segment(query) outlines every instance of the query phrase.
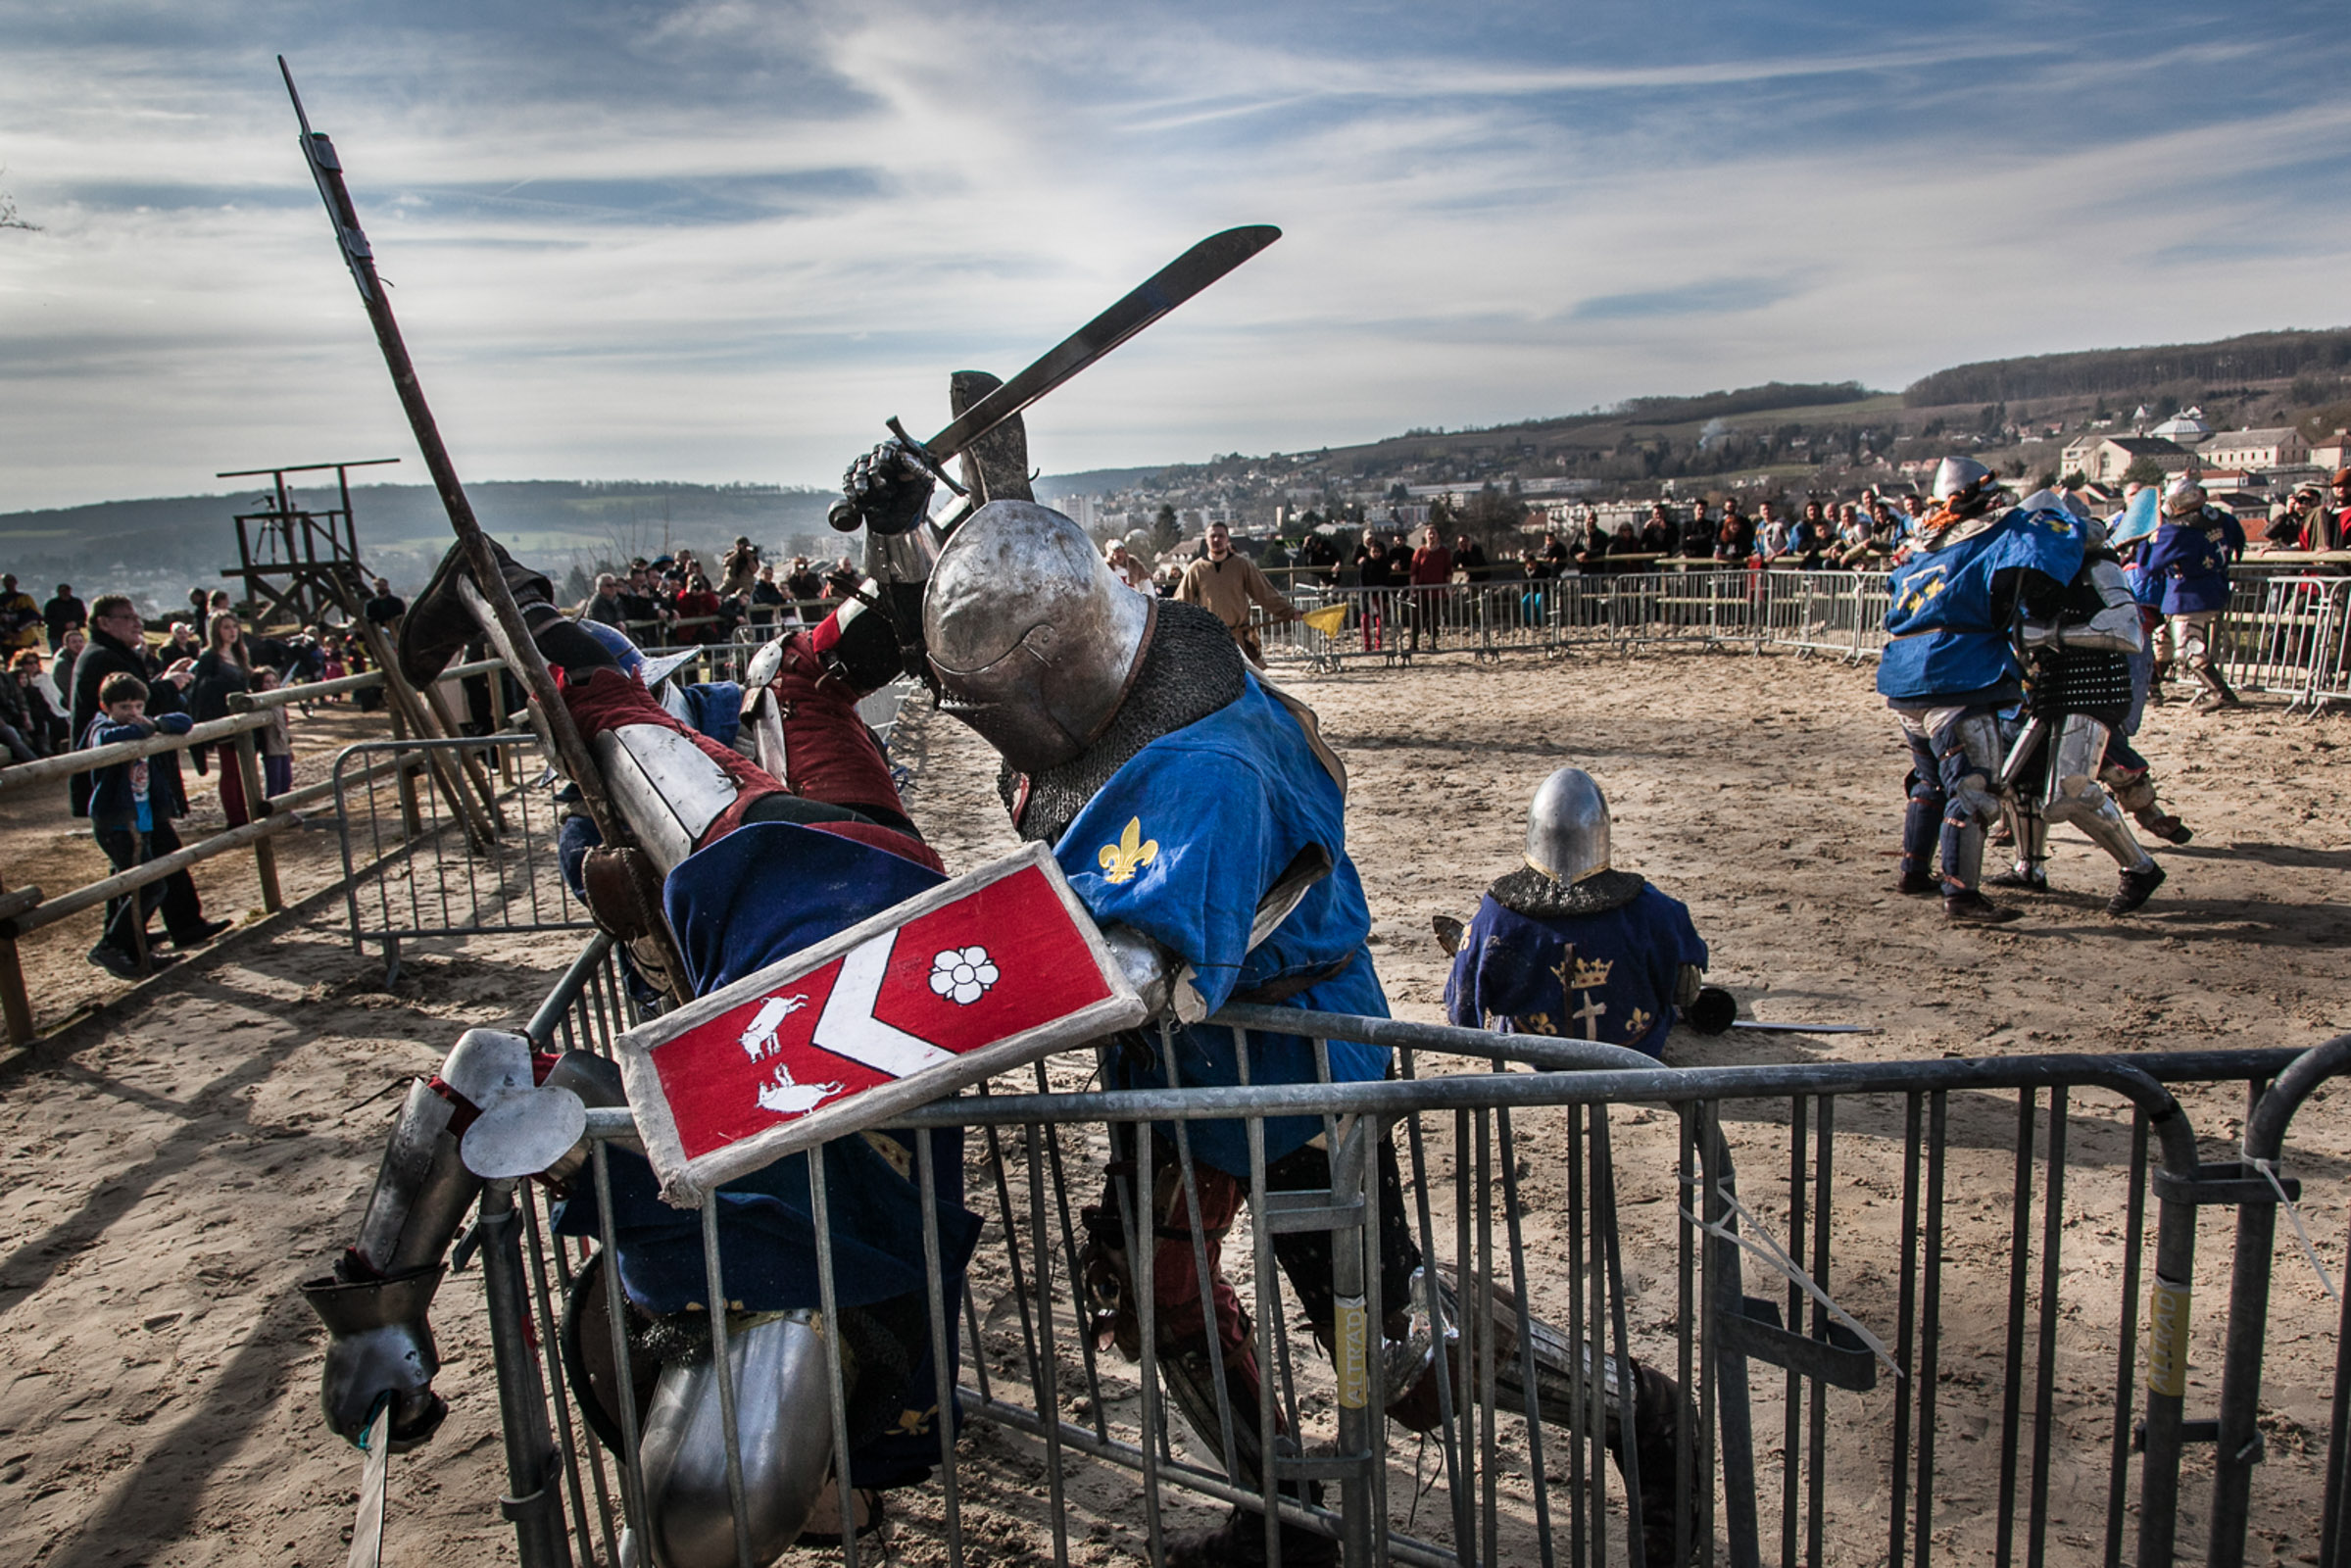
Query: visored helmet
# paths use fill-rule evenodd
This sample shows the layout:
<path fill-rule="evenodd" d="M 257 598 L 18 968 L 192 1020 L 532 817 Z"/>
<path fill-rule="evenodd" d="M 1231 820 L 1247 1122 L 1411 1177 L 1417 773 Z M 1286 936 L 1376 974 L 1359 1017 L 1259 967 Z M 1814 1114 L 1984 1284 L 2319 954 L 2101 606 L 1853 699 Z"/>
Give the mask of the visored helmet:
<path fill-rule="evenodd" d="M 2200 482 L 2191 474 L 2183 474 L 2170 484 L 2165 493 L 2163 507 L 2165 514 L 2172 516 L 2186 516 L 2199 513 L 2206 504 L 2207 494 Z"/>
<path fill-rule="evenodd" d="M 1018 771 L 1034 773 L 1074 758 L 1102 733 L 1123 700 L 1155 620 L 1157 601 L 1125 587 L 1075 522 L 1058 513 L 1031 501 L 993 501 L 959 526 L 934 567 L 923 605 L 928 662 L 941 685 L 941 707 L 972 727 Z"/>
<path fill-rule="evenodd" d="M 1934 483 L 1934 496 L 1947 510 L 1961 516 L 1971 516 L 1988 508 L 1999 491 L 1997 476 L 1984 465 L 1971 458 L 1950 455 L 1939 464 Z"/>
<path fill-rule="evenodd" d="M 1610 868 L 1610 817 L 1605 799 L 1595 781 L 1583 769 L 1568 766 L 1552 773 L 1537 791 L 1529 812 L 1525 859 L 1530 866 L 1559 884 L 1574 884 Z"/>

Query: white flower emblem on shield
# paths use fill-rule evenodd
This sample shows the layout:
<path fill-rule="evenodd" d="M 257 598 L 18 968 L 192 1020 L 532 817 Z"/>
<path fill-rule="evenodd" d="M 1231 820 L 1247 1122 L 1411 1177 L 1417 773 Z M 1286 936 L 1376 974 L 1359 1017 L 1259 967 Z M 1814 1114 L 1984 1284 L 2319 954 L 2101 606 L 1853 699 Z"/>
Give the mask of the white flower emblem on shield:
<path fill-rule="evenodd" d="M 983 946 L 973 946 L 958 950 L 951 949 L 936 953 L 929 982 L 934 994 L 949 998 L 958 1004 L 968 1004 L 976 1001 L 999 981 L 1001 972 Z"/>

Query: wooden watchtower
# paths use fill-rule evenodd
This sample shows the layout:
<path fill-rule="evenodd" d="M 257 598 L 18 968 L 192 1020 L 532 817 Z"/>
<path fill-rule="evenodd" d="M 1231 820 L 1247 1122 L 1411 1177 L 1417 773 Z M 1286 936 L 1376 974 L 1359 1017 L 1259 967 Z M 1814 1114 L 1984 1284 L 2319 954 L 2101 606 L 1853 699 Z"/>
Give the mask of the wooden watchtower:
<path fill-rule="evenodd" d="M 269 476 L 272 482 L 259 509 L 235 515 L 239 563 L 221 575 L 241 579 L 254 628 L 289 622 L 298 627 L 318 622 L 330 609 L 355 618 L 367 593 L 366 573 L 358 552 L 348 474 L 351 468 L 399 463 L 397 458 L 220 472 L 216 477 Z M 288 485 L 288 475 L 330 470 L 335 474 L 337 505 L 320 511 L 298 506 Z"/>

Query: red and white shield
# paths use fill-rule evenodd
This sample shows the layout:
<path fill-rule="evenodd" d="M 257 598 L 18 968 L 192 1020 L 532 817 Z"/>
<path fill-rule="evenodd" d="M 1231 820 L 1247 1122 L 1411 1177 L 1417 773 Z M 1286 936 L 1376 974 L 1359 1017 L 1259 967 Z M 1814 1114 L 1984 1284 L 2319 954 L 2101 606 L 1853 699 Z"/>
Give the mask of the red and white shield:
<path fill-rule="evenodd" d="M 938 887 L 618 1038 L 620 1060 L 635 1120 L 666 1199 L 679 1203 L 794 1152 L 876 1124 L 970 1083 L 1142 1021 L 1146 1008 L 1110 958 L 1091 919 L 1043 844 Z"/>

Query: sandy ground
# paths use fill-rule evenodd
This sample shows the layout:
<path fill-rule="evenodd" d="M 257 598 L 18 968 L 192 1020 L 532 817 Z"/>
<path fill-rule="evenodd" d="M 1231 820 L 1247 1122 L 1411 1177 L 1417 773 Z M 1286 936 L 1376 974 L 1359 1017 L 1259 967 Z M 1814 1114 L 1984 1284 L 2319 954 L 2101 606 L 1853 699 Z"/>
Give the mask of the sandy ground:
<path fill-rule="evenodd" d="M 2351 838 L 2342 719 L 2289 720 L 2272 707 L 2212 718 L 2159 710 L 2141 740 L 2197 841 L 2161 854 L 2173 879 L 2138 917 L 2105 917 L 2106 861 L 2068 839 L 2027 919 L 1998 931 L 1955 931 L 1891 889 L 1903 753 L 1870 693 L 1870 671 L 1821 660 L 1675 653 L 1420 667 L 1297 680 L 1353 769 L 1351 844 L 1375 911 L 1375 954 L 1399 1013 L 1435 1019 L 1445 971 L 1429 917 L 1469 914 L 1485 882 L 1514 863 L 1524 802 L 1548 769 L 1573 761 L 1597 773 L 1615 805 L 1619 858 L 1690 903 L 1723 982 L 1758 1016 L 1875 1022 L 1878 1036 L 1675 1038 L 1673 1062 L 1837 1059 L 2313 1044 L 2340 1026 Z M 416 944 L 396 992 L 339 937 L 339 903 L 268 943 L 230 944 L 103 1016 L 71 1027 L 0 1075 L 6 1185 L 0 1212 L 0 1561 L 77 1564 L 339 1563 L 359 1471 L 355 1456 L 320 1433 L 315 1402 L 321 1339 L 293 1289 L 346 1240 L 375 1166 L 398 1081 L 430 1065 L 466 1024 L 520 1021 L 576 943 L 524 937 Z M 1954 1097 L 1937 1532 L 1946 1560 L 1988 1560 L 2015 1112 L 2012 1098 Z M 2076 1096 L 2065 1213 L 2051 1562 L 2087 1561 L 2101 1493 L 2128 1121 L 2111 1096 Z M 508 1561 L 514 1538 L 494 1512 L 503 1473 L 476 1269 L 450 1278 L 434 1311 L 454 1415 L 428 1449 L 395 1462 L 387 1562 Z M 1136 1561 L 1143 1525 L 1131 1475 L 1075 1458 L 1056 1511 L 1035 1443 L 977 1424 L 961 1466 L 967 1563 L 1050 1558 L 1056 1519 L 1080 1563 Z M 2333 1311 L 2286 1240 L 2279 1248 L 2253 1562 L 2293 1561 L 2312 1547 Z M 1833 1292 L 1867 1325 L 1892 1324 L 1901 1103 L 1870 1100 L 1839 1111 Z M 1636 1353 L 1661 1354 L 1674 1321 L 1672 1117 L 1629 1109 L 1614 1132 Z M 957 729 L 910 708 L 902 740 L 922 757 L 910 808 L 955 869 L 1010 848 L 980 747 Z M 1827 1561 L 1880 1561 L 1890 1379 L 1871 1393 L 1829 1396 Z M 1563 1122 L 1545 1112 L 1520 1120 L 1529 1258 L 1544 1294 L 1567 1282 Z M 2350 1134 L 2330 1098 L 2304 1110 L 2289 1152 L 2323 1253 L 2340 1272 Z M 2231 1218 L 2208 1209 L 2201 1223 L 2189 1415 L 2213 1411 Z M 1786 1205 L 1786 1105 L 1729 1110 L 1746 1197 L 1769 1223 Z M 1020 1383 L 1019 1317 L 994 1243 L 974 1281 L 991 1374 Z M 1776 1544 L 1782 1408 L 1778 1377 L 1753 1379 L 1767 1543 Z M 2243 1091 L 2224 1086 L 2181 1095 L 2210 1158 L 2228 1157 Z M 904 1562 L 942 1562 L 935 1490 L 906 1495 L 892 1551 Z M 1 846 L 12 865 L 66 850 L 67 828 L 11 814 Z M 40 1005 L 61 1018 L 92 992 L 77 947 Z M 1449 1230 L 1449 1118 L 1431 1117 L 1431 1193 Z M 2200 1555 L 2207 1454 L 2191 1450 L 2181 1540 Z M 1087 1391 L 1061 1298 L 1063 1408 L 1082 1420 Z M 1506 1557 L 1527 1560 L 1521 1475 L 1503 1481 Z M 970 1181 L 994 1220 L 994 1175 L 975 1137 Z M 1026 1156 L 1007 1148 L 1004 1172 L 1016 1209 L 1025 1205 Z M 1300 1387 L 1315 1431 L 1321 1365 L 1309 1352 Z M 1406 1513 L 1411 1444 L 1397 1443 L 1396 1513 Z M 1442 1535 L 1442 1494 L 1420 1504 L 1414 1529 Z M 1133 1384 L 1118 1367 L 1103 1390 L 1114 1422 Z M 1074 1129 L 1063 1152 L 1075 1172 L 1094 1162 Z M 1213 1510 L 1171 1501 L 1171 1522 L 1205 1522 Z"/>

